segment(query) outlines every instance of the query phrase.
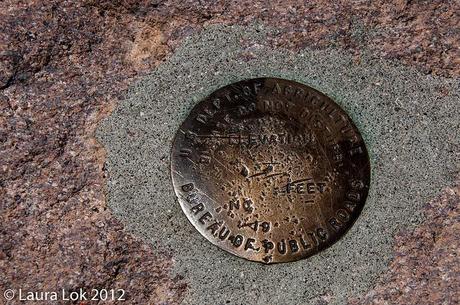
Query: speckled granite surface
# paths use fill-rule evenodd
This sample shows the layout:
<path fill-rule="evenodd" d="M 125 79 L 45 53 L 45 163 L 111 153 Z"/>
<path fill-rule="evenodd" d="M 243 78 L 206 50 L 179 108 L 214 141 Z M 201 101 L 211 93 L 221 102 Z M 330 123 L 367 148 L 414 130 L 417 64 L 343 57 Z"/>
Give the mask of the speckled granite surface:
<path fill-rule="evenodd" d="M 173 277 L 169 271 L 174 262 L 174 253 L 158 252 L 125 231 L 122 225 L 107 208 L 105 199 L 104 150 L 92 137 L 97 123 L 109 114 L 117 102 L 121 101 L 127 86 L 140 76 L 144 75 L 175 51 L 183 39 L 200 30 L 203 24 L 219 23 L 244 25 L 256 22 L 279 28 L 279 32 L 270 38 L 271 44 L 295 50 L 302 47 L 321 48 L 332 45 L 353 54 L 358 62 L 362 52 L 370 52 L 372 56 L 382 57 L 415 67 L 424 73 L 456 78 L 460 76 L 459 19 L 460 5 L 457 1 L 313 1 L 306 5 L 301 1 L 258 2 L 254 1 L 79 1 L 6 1 L 0 3 L 0 198 L 0 287 L 48 290 L 63 288 L 118 286 L 127 290 L 131 304 L 179 304 L 187 292 L 187 277 Z M 374 289 L 349 301 L 353 304 L 457 304 L 459 296 L 458 242 L 459 220 L 459 193 L 453 182 L 425 208 L 426 221 L 414 231 L 400 232 L 395 238 L 395 258 Z M 327 304 L 333 295 L 318 296 L 318 304 Z M 249 44 L 247 56 L 252 56 Z"/>

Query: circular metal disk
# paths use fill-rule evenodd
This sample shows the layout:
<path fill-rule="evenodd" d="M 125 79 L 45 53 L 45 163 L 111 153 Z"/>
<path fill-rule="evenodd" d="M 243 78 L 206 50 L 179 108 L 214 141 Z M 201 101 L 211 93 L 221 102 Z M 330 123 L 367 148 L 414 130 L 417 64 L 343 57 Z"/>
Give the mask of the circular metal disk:
<path fill-rule="evenodd" d="M 320 92 L 305 85 L 287 80 L 271 78 L 258 78 L 232 84 L 216 91 L 195 106 L 178 131 L 173 143 L 171 161 L 172 179 L 175 191 L 184 213 L 199 232 L 215 245 L 235 255 L 258 262 L 271 263 L 295 261 L 312 255 L 329 246 L 341 237 L 353 223 L 362 209 L 368 192 L 370 179 L 370 166 L 367 151 L 360 133 L 345 112 L 332 100 Z"/>

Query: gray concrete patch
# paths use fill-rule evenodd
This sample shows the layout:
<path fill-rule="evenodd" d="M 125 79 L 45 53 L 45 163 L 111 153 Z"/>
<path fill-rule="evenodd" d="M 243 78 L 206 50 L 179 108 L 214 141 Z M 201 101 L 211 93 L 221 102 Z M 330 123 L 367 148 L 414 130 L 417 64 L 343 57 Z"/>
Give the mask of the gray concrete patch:
<path fill-rule="evenodd" d="M 108 203 L 114 214 L 126 224 L 127 228 L 151 244 L 159 251 L 173 251 L 176 262 L 176 271 L 189 282 L 190 288 L 184 304 L 320 304 L 321 299 L 330 299 L 330 304 L 345 304 L 348 297 L 367 291 L 382 273 L 391 258 L 393 237 L 397 230 L 421 221 L 420 206 L 446 186 L 451 184 L 458 170 L 458 163 L 460 98 L 458 81 L 426 76 L 408 68 L 363 56 L 359 62 L 348 55 L 332 49 L 319 51 L 306 50 L 296 53 L 272 49 L 266 45 L 266 30 L 257 26 L 251 27 L 211 27 L 184 42 L 170 59 L 130 88 L 125 99 L 98 130 L 97 135 L 108 151 L 107 167 L 109 172 Z M 308 259 L 292 263 L 267 266 L 237 258 L 212 245 L 188 222 L 176 199 L 170 182 L 169 155 L 172 139 L 178 127 L 195 103 L 220 87 L 239 80 L 264 76 L 285 78 L 304 83 L 330 96 L 348 112 L 365 139 L 372 161 L 372 177 L 371 188 L 366 205 L 358 220 L 345 237 L 328 249 Z"/>

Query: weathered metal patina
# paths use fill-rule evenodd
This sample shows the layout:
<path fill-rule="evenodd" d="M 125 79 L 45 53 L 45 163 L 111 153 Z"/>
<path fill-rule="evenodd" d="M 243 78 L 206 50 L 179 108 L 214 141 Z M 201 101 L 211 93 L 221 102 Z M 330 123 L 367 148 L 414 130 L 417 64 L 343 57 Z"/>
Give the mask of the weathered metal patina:
<path fill-rule="evenodd" d="M 199 232 L 215 245 L 233 254 L 251 260 L 266 263 L 290 262 L 310 256 L 336 242 L 353 223 L 362 209 L 368 192 L 370 180 L 370 164 L 366 148 L 360 133 L 346 113 L 330 98 L 318 91 L 300 83 L 276 78 L 260 78 L 238 82 L 219 89 L 195 106 L 176 134 L 171 153 L 171 165 L 173 185 L 184 213 Z"/>

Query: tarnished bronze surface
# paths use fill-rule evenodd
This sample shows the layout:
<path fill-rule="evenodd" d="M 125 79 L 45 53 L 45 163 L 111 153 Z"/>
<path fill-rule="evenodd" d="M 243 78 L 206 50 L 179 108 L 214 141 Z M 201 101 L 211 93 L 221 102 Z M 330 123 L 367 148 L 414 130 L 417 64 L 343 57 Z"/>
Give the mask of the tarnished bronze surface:
<path fill-rule="evenodd" d="M 272 78 L 261 78 L 239 82 L 220 89 L 195 106 L 176 134 L 172 149 L 171 164 L 173 184 L 183 210 L 192 224 L 212 243 L 233 254 L 250 260 L 267 263 L 288 262 L 308 257 L 330 245 L 343 235 L 360 213 L 368 192 L 370 176 L 370 166 L 366 148 L 359 132 L 345 112 L 327 96 L 307 86 L 291 81 Z"/>

